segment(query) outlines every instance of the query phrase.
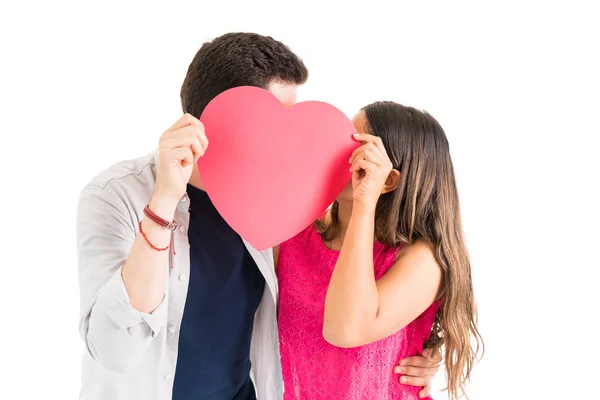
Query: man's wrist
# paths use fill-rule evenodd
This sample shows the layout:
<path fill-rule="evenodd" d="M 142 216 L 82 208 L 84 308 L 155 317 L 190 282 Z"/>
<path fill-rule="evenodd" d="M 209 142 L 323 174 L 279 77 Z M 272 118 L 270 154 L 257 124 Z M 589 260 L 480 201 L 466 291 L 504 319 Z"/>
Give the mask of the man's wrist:
<path fill-rule="evenodd" d="M 157 195 L 153 195 L 149 203 L 149 207 L 152 212 L 162 219 L 168 221 L 172 221 L 174 218 L 175 211 L 180 200 L 170 199 Z"/>

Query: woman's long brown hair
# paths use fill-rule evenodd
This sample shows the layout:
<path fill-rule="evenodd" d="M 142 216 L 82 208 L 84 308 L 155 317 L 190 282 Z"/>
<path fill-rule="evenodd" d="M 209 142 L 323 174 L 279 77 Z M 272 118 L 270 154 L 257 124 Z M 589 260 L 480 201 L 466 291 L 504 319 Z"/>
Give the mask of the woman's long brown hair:
<path fill-rule="evenodd" d="M 444 350 L 445 365 L 449 397 L 456 400 L 464 393 L 474 363 L 480 350 L 483 354 L 483 341 L 477 327 L 477 308 L 473 291 L 470 260 L 464 240 L 456 182 L 447 139 L 444 131 L 438 122 L 427 113 L 392 102 L 377 102 L 363 108 L 368 122 L 367 131 L 381 138 L 395 169 L 400 171 L 399 183 L 394 191 L 381 196 L 376 209 L 375 222 L 376 239 L 381 243 L 396 247 L 404 243 L 410 244 L 419 239 L 425 239 L 434 245 L 436 258 L 443 271 L 440 291 L 443 301 L 434 321 L 431 335 L 424 347 Z M 336 201 L 331 208 L 331 222 L 317 221 L 316 225 L 325 241 L 334 240 L 340 231 L 337 222 L 338 205 Z"/>

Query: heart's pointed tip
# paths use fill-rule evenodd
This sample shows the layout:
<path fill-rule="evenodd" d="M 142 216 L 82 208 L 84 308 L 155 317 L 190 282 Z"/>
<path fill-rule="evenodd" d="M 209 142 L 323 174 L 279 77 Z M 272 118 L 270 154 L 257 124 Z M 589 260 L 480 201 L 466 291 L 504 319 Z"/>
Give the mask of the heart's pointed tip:
<path fill-rule="evenodd" d="M 274 246 L 267 245 L 263 243 L 259 244 L 254 244 L 250 242 L 249 242 L 255 249 L 262 252 L 263 251 L 268 250 L 268 249 L 273 247 Z"/>

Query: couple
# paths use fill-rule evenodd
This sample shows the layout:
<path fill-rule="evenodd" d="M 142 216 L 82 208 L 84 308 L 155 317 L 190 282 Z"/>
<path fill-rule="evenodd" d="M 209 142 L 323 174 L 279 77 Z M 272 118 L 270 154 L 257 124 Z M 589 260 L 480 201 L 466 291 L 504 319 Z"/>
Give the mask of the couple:
<path fill-rule="evenodd" d="M 195 163 L 210 147 L 199 117 L 211 99 L 233 86 L 265 87 L 286 106 L 295 104 L 297 87 L 307 81 L 308 73 L 302 61 L 283 44 L 268 37 L 247 33 L 232 33 L 203 44 L 190 65 L 180 93 L 185 115 L 161 136 L 157 153 L 115 165 L 97 176 L 82 190 L 78 208 L 77 238 L 81 301 L 80 331 L 87 349 L 83 364 L 81 399 L 129 400 L 196 399 L 408 399 L 427 398 L 444 346 L 449 392 L 454 398 L 468 377 L 476 351 L 470 345 L 472 337 L 479 339 L 468 257 L 462 235 L 457 193 L 446 136 L 437 122 L 426 113 L 390 102 L 368 104 L 353 120 L 360 145 L 349 160 L 352 179 L 325 216 L 279 247 L 259 252 L 242 240 L 221 218 L 205 192 Z"/>

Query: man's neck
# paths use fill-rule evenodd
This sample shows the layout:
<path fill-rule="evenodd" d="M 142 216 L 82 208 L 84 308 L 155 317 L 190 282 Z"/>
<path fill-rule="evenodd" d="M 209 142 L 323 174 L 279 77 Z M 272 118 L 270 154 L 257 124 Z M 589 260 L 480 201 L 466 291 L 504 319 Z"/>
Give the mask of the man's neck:
<path fill-rule="evenodd" d="M 190 185 L 200 190 L 205 191 L 205 187 L 200 176 L 197 166 L 195 166 L 192 172 L 189 182 Z"/>

